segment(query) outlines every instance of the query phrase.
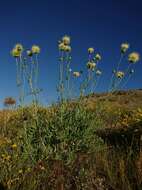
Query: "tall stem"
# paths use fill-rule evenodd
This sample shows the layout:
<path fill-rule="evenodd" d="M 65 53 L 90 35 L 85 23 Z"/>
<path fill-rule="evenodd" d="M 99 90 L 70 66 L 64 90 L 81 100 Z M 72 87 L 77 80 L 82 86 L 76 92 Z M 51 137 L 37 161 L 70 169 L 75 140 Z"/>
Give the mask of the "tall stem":
<path fill-rule="evenodd" d="M 20 57 L 19 67 L 20 81 L 20 87 L 19 85 L 20 91 L 20 98 L 19 99 L 21 106 L 23 106 L 24 100 L 24 94 L 23 81 L 23 63 L 22 54 Z"/>
<path fill-rule="evenodd" d="M 114 72 L 111 77 L 108 89 L 108 91 L 111 90 L 109 91 L 113 91 L 113 87 L 115 89 L 116 78 L 114 78 L 115 76 Z M 116 72 L 118 72 L 120 67 L 120 65 L 124 56 L 125 55 L 121 53 L 120 58 L 117 65 Z"/>
<path fill-rule="evenodd" d="M 133 75 L 129 75 L 127 79 L 124 84 L 123 84 L 121 88 L 123 89 L 129 81 L 132 76 Z"/>
<path fill-rule="evenodd" d="M 36 54 L 35 58 L 36 56 L 35 68 L 35 88 L 37 88 L 38 76 L 39 72 L 39 68 L 38 55 Z"/>
<path fill-rule="evenodd" d="M 35 98 L 37 103 L 38 101 L 38 92 L 39 94 L 38 89 L 38 83 L 37 85 L 38 81 L 39 68 L 38 55 L 37 53 L 35 56 L 35 61 L 36 59 L 35 64 Z"/>
<path fill-rule="evenodd" d="M 69 72 L 70 66 L 70 62 L 69 58 L 70 54 L 68 52 L 66 56 L 67 59 L 66 66 L 67 64 L 66 68 L 66 72 L 67 86 L 67 97 L 70 98 L 70 70 Z"/>
<path fill-rule="evenodd" d="M 129 64 L 125 72 L 125 77 L 126 77 L 130 69 L 131 65 Z M 123 79 L 122 77 L 116 86 L 116 90 L 115 88 L 114 91 L 117 90 L 117 89 L 121 83 Z"/>
<path fill-rule="evenodd" d="M 91 71 L 91 95 L 93 93 L 94 87 L 94 73 L 95 72 Z"/>
<path fill-rule="evenodd" d="M 94 89 L 95 91 L 97 87 L 100 80 L 100 76 L 98 76 L 95 82 L 95 86 Z"/>
<path fill-rule="evenodd" d="M 60 98 L 61 103 L 63 99 L 63 90 L 64 86 L 63 81 L 63 70 L 64 72 L 63 65 L 63 61 L 60 61 L 60 66 L 58 67 L 60 67 L 59 71 L 60 69 L 60 73 L 59 84 L 59 88 Z M 61 59 L 63 59 L 63 52 L 61 52 Z"/>

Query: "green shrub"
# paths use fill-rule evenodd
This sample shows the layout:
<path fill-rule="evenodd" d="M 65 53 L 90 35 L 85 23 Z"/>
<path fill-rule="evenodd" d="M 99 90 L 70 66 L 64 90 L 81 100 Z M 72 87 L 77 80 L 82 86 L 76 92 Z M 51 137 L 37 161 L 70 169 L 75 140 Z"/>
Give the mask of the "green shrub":
<path fill-rule="evenodd" d="M 67 103 L 61 104 L 59 109 L 58 109 L 49 117 L 45 118 L 44 112 L 38 111 L 36 116 L 31 124 L 28 120 L 25 130 L 27 138 L 25 141 L 27 142 L 27 139 L 31 147 L 35 157 L 33 158 L 36 160 L 44 158 L 54 157 L 55 159 L 59 159 L 63 160 L 67 162 L 78 152 L 84 152 L 88 153 L 93 151 L 93 152 L 97 149 L 102 145 L 102 141 L 95 136 L 96 129 L 102 127 L 103 123 L 102 123 L 100 118 L 98 118 L 95 111 L 90 111 L 85 108 L 78 103 L 70 108 Z"/>

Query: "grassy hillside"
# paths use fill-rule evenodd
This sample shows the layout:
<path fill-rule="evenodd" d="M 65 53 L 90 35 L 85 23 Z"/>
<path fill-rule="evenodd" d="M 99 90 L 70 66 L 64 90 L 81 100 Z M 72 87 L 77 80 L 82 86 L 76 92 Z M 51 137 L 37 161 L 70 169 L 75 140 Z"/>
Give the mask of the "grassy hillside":
<path fill-rule="evenodd" d="M 30 106 L 9 110 L 0 110 L 0 183 L 5 189 L 16 190 L 18 189 L 23 190 L 51 190 L 72 190 L 79 189 L 88 190 L 92 189 L 101 190 L 127 190 L 141 189 L 142 180 L 142 156 L 140 151 L 132 160 L 132 146 L 127 145 L 124 147 L 129 147 L 127 152 L 107 144 L 99 137 L 96 135 L 96 131 L 101 129 L 114 127 L 119 129 L 121 127 L 127 127 L 131 125 L 142 121 L 142 90 L 132 90 L 128 91 L 119 91 L 112 94 L 93 94 L 86 97 L 79 101 L 73 102 L 65 102 L 59 105 L 54 105 L 47 108 L 34 104 Z"/>
<path fill-rule="evenodd" d="M 136 109 L 142 107 L 142 89 L 139 89 L 135 90 L 131 90 L 123 91 L 125 90 L 118 91 L 111 93 L 104 93 L 94 94 L 90 95 L 88 99 L 88 103 L 93 106 L 96 101 L 101 101 L 102 103 L 106 101 L 109 103 L 110 107 L 113 107 L 118 108 L 116 107 L 122 108 L 126 108 L 127 110 L 131 110 Z"/>

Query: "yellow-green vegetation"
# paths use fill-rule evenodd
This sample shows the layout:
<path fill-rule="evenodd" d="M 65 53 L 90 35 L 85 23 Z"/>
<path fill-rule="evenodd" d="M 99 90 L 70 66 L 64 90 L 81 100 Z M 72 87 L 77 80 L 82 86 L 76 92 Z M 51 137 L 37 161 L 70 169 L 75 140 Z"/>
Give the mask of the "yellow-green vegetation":
<path fill-rule="evenodd" d="M 5 128 L 1 127 L 2 132 L 1 141 L 0 152 L 1 156 L 0 160 L 1 172 L 0 178 L 4 185 L 11 189 L 21 188 L 22 189 L 34 189 L 38 188 L 43 185 L 42 189 L 43 188 L 55 189 L 53 180 L 55 180 L 54 178 L 47 182 L 50 183 L 45 185 L 47 179 L 52 175 L 52 171 L 50 162 L 62 162 L 64 168 L 68 168 L 72 171 L 72 166 L 77 167 L 74 164 L 78 154 L 90 154 L 103 148 L 103 144 L 102 140 L 95 136 L 94 132 L 97 128 L 102 126 L 102 123 L 100 119 L 95 116 L 97 116 L 95 112 L 89 112 L 78 104 L 69 107 L 67 103 L 63 103 L 60 108 L 58 107 L 52 107 L 48 109 L 41 107 L 33 106 L 15 110 L 10 113 L 10 115 L 5 124 Z M 28 177 L 30 175 L 31 179 L 28 183 Z M 42 178 L 46 178 L 42 185 Z"/>
<path fill-rule="evenodd" d="M 96 104 L 98 101 L 102 108 L 101 114 L 105 124 L 105 127 L 119 127 L 128 126 L 136 122 L 137 122 L 141 121 L 142 117 L 142 91 L 141 89 L 139 90 L 135 90 L 119 91 L 112 93 L 108 93 L 94 94 L 87 96 L 84 100 L 86 106 L 90 108 L 88 109 L 95 110 L 96 108 Z M 106 113 L 108 114 L 104 114 L 104 112 Z"/>
<path fill-rule="evenodd" d="M 6 109 L 0 111 L 0 189 L 19 190 L 80 190 L 133 190 L 142 188 L 142 157 L 140 149 L 133 150 L 134 140 L 130 141 L 130 144 L 125 143 L 124 147 L 109 144 L 96 134 L 98 130 L 108 128 L 126 128 L 132 125 L 138 125 L 142 120 L 142 90 L 124 91 L 119 90 L 121 85 L 125 86 L 134 73 L 133 65 L 140 60 L 139 53 L 133 52 L 127 55 L 127 51 L 130 47 L 128 43 L 123 43 L 120 48 L 120 59 L 114 71 L 113 69 L 109 87 L 109 93 L 97 94 L 94 93 L 96 87 L 103 72 L 101 70 L 98 65 L 102 58 L 100 54 L 92 47 L 88 48 L 88 59 L 86 65 L 87 73 L 84 77 L 79 87 L 72 86 L 73 80 L 77 80 L 84 74 L 82 71 L 72 70 L 70 66 L 72 60 L 71 53 L 72 50 L 70 37 L 66 35 L 60 40 L 58 45 L 59 51 L 59 83 L 57 89 L 59 96 L 59 102 L 49 107 L 40 106 L 39 94 L 41 91 L 37 85 L 39 69 L 39 64 L 38 56 L 41 51 L 40 46 L 34 45 L 30 50 L 26 50 L 21 44 L 17 44 L 13 49 L 11 53 L 16 62 L 17 74 L 17 86 L 19 89 L 19 101 L 16 107 L 16 101 L 11 97 L 7 97 L 4 102 Z M 122 60 L 127 57 L 127 66 L 126 71 L 119 70 Z M 72 100 L 72 89 L 79 88 L 78 98 Z M 29 105 L 24 105 L 27 95 L 32 97 L 32 103 Z"/>
<path fill-rule="evenodd" d="M 1 136 L 0 143 L 0 165 L 1 171 L 0 176 L 0 180 L 4 186 L 11 190 L 16 189 L 62 189 L 72 189 L 79 188 L 88 189 L 99 188 L 99 184 L 104 189 L 110 186 L 116 189 L 119 182 L 119 189 L 126 188 L 129 184 L 129 189 L 132 189 L 126 170 L 127 170 L 127 164 L 123 154 L 117 151 L 117 157 L 112 153 L 113 149 L 104 144 L 102 140 L 95 135 L 95 131 L 98 129 L 103 128 L 109 123 L 116 126 L 116 121 L 123 126 L 129 125 L 129 121 L 137 122 L 142 120 L 142 109 L 139 108 L 139 105 L 134 105 L 135 109 L 131 110 L 126 108 L 123 111 L 123 104 L 118 111 L 116 103 L 108 102 L 107 105 L 112 105 L 112 107 L 109 106 L 103 107 L 99 106 L 99 99 L 104 97 L 101 94 L 99 98 L 94 98 L 94 108 L 87 107 L 85 99 L 80 102 L 69 103 L 65 102 L 60 105 L 54 105 L 49 108 L 45 108 L 41 106 L 32 105 L 28 107 L 20 108 L 13 110 L 7 110 L 1 111 L 0 118 L 0 132 Z M 136 160 L 138 176 L 137 183 L 139 184 L 141 180 L 140 176 L 142 176 L 141 169 L 141 154 Z M 87 100 L 92 102 L 93 97 L 88 97 Z M 131 93 L 129 95 L 125 94 L 123 98 L 128 98 Z M 119 98 L 119 95 L 114 95 L 111 97 Z M 118 172 L 120 176 L 118 179 Z"/>

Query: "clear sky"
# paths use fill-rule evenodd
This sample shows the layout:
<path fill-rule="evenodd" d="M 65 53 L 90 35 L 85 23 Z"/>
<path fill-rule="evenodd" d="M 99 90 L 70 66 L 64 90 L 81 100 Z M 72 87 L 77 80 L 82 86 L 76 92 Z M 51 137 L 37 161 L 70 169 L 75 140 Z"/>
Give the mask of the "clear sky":
<path fill-rule="evenodd" d="M 58 54 L 57 41 L 65 34 L 71 36 L 73 49 L 72 54 L 73 59 L 72 62 L 72 70 L 78 70 L 85 69 L 85 66 L 87 58 L 87 51 L 88 47 L 93 46 L 97 52 L 99 52 L 102 56 L 102 60 L 100 63 L 100 67 L 103 71 L 103 75 L 98 88 L 97 91 L 104 91 L 107 89 L 110 78 L 112 67 L 115 65 L 119 58 L 119 47 L 122 42 L 129 42 L 131 46 L 131 51 L 136 51 L 142 54 L 142 0 L 72 0 L 68 1 L 62 0 L 25 0 L 21 1 L 15 0 L 6 0 L 0 2 L 0 84 L 0 107 L 2 106 L 4 97 L 10 96 L 17 97 L 18 93 L 16 85 L 16 78 L 15 73 L 16 69 L 14 60 L 10 55 L 10 51 L 16 43 L 22 43 L 25 48 L 30 48 L 33 44 L 37 44 L 41 47 L 40 62 L 40 73 L 39 86 L 44 89 L 44 91 L 41 96 L 43 102 L 50 103 L 57 98 L 56 88 L 58 77 Z M 127 88 L 142 88 L 142 65 L 140 61 L 136 66 L 136 70 L 134 78 L 128 83 Z M 124 62 L 121 68 L 126 67 Z"/>

